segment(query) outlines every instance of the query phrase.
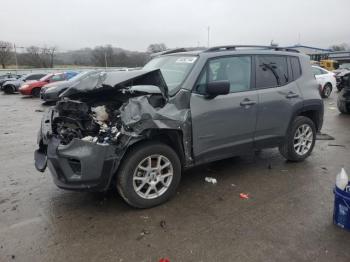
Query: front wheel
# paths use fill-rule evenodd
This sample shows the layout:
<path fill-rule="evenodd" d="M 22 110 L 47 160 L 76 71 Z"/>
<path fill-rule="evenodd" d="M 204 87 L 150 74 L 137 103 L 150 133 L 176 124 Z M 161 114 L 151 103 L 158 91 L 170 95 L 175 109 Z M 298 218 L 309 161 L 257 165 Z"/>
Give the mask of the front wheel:
<path fill-rule="evenodd" d="M 311 153 L 313 149 L 315 144 L 316 134 L 316 129 L 314 124 L 312 120 L 306 117 L 302 116 L 297 116 L 293 121 L 288 131 L 283 143 L 279 148 L 280 153 L 288 160 L 293 161 L 302 161 L 308 157 Z"/>
<path fill-rule="evenodd" d="M 15 91 L 15 87 L 12 85 L 7 85 L 3 87 L 4 93 L 9 94 L 13 94 Z"/>
<path fill-rule="evenodd" d="M 338 95 L 337 102 L 337 106 L 339 111 L 344 114 L 349 114 L 350 112 L 350 102 L 348 102 L 346 97 L 344 97 L 346 90 L 347 89 L 343 89 Z"/>
<path fill-rule="evenodd" d="M 172 148 L 162 143 L 156 142 L 146 142 L 136 146 L 127 153 L 123 161 L 117 174 L 117 188 L 119 193 L 126 202 L 132 206 L 138 208 L 149 208 L 160 204 L 166 201 L 175 194 L 176 190 L 181 178 L 181 164 L 178 156 Z"/>
<path fill-rule="evenodd" d="M 332 91 L 332 85 L 329 83 L 327 83 L 324 87 L 322 91 L 322 95 L 321 93 L 322 98 L 328 98 L 330 95 Z"/>
<path fill-rule="evenodd" d="M 40 95 L 40 88 L 34 88 L 32 91 L 32 96 L 37 97 L 41 96 Z"/>

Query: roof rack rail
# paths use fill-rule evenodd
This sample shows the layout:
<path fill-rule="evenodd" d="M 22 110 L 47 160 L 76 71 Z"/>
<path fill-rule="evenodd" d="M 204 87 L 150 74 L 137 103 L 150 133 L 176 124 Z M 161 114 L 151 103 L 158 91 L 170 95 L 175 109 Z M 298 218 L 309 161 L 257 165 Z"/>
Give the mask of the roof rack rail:
<path fill-rule="evenodd" d="M 230 51 L 235 50 L 238 48 L 249 48 L 256 49 L 256 48 L 264 50 L 267 49 L 269 50 L 282 51 L 292 52 L 299 53 L 299 51 L 295 49 L 282 47 L 276 46 L 272 46 L 254 45 L 226 45 L 222 46 L 217 46 L 206 49 L 205 52 L 209 52 L 226 51 Z"/>
<path fill-rule="evenodd" d="M 184 52 L 189 51 L 185 48 L 177 48 L 173 49 L 170 49 L 163 51 L 151 54 L 151 58 L 152 57 L 168 54 L 176 53 L 180 52 Z"/>

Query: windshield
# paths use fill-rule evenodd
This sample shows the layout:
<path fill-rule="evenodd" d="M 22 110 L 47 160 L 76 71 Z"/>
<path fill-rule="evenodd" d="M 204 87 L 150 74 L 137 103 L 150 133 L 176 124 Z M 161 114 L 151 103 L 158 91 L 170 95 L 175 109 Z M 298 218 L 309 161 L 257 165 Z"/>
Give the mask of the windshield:
<path fill-rule="evenodd" d="M 43 77 L 39 79 L 41 80 L 38 81 L 45 81 L 50 78 L 53 74 L 48 74 Z"/>
<path fill-rule="evenodd" d="M 345 64 L 341 64 L 339 68 L 344 69 L 350 69 L 350 63 L 343 63 Z"/>
<path fill-rule="evenodd" d="M 97 70 L 90 70 L 92 71 L 87 71 L 81 72 L 76 75 L 68 80 L 71 82 L 74 82 L 78 80 L 80 80 L 90 75 L 95 74 L 100 72 Z"/>
<path fill-rule="evenodd" d="M 147 70 L 160 69 L 166 83 L 170 92 L 178 87 L 184 80 L 192 68 L 197 58 L 196 56 L 164 56 L 158 57 L 153 59 L 145 65 L 143 69 Z"/>

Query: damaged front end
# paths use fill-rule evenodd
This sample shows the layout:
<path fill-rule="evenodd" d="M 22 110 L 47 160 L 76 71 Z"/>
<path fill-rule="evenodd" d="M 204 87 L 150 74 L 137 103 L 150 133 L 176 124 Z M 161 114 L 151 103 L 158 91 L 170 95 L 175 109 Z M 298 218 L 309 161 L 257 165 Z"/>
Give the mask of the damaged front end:
<path fill-rule="evenodd" d="M 61 96 L 61 100 L 53 107 L 48 110 L 43 117 L 38 137 L 39 148 L 35 152 L 35 167 L 42 172 L 48 167 L 51 172 L 58 187 L 75 190 L 86 190 L 103 191 L 107 190 L 115 173 L 118 169 L 120 162 L 130 146 L 139 141 L 150 138 L 150 134 L 155 131 L 166 130 L 175 130 L 182 133 L 182 139 L 181 143 L 186 155 L 190 155 L 190 120 L 189 107 L 169 100 L 166 85 L 160 70 L 99 73 L 88 78 L 76 85 L 66 90 Z"/>

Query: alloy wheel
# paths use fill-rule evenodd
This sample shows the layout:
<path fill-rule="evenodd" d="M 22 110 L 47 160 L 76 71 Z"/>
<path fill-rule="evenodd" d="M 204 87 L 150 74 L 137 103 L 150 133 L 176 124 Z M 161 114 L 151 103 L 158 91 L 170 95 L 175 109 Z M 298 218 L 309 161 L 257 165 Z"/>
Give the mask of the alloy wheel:
<path fill-rule="evenodd" d="M 305 124 L 304 124 L 300 126 L 299 126 L 296 131 L 294 137 L 294 149 L 297 154 L 301 156 L 302 156 L 308 153 L 312 145 L 313 141 L 313 133 L 312 129 L 309 125 Z"/>
<path fill-rule="evenodd" d="M 168 189 L 173 179 L 174 172 L 173 170 L 173 166 L 169 159 L 162 155 L 152 155 L 147 157 L 140 162 L 134 172 L 133 177 L 133 187 L 135 192 L 141 197 L 145 199 L 153 199 L 158 197 L 164 194 Z"/>

